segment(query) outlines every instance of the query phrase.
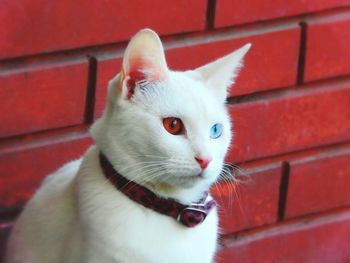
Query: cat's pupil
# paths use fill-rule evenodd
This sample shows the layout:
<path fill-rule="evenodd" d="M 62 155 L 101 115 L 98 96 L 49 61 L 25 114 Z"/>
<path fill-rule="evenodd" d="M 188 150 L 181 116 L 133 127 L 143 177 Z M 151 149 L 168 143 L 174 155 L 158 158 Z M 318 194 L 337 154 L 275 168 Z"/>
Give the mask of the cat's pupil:
<path fill-rule="evenodd" d="M 170 125 L 172 129 L 173 128 L 177 125 L 177 120 L 175 119 L 174 118 Z"/>

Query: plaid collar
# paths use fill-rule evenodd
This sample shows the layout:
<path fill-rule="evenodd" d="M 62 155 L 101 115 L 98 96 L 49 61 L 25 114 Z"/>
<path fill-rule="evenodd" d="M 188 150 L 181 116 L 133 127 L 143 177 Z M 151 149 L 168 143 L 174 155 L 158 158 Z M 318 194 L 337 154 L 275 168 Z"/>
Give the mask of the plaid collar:
<path fill-rule="evenodd" d="M 210 200 L 206 202 L 208 195 L 207 191 L 198 202 L 190 205 L 185 205 L 178 202 L 173 199 L 168 199 L 157 196 L 155 193 L 144 187 L 134 182 L 129 180 L 121 175 L 114 169 L 112 165 L 104 155 L 101 152 L 99 156 L 101 166 L 106 177 L 115 187 L 129 198 L 134 201 L 149 209 L 151 209 L 161 214 L 169 216 L 173 218 L 178 222 L 187 227 L 194 227 L 203 222 L 210 211 L 216 204 L 214 200 Z"/>

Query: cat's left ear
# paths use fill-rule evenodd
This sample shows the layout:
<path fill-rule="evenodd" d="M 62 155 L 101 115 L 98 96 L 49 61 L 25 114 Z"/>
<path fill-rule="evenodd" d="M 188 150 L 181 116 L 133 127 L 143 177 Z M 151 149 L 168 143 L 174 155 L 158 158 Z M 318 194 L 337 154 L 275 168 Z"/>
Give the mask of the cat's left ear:
<path fill-rule="evenodd" d="M 200 75 L 202 79 L 206 82 L 207 86 L 215 91 L 220 99 L 224 101 L 226 100 L 228 89 L 234 82 L 235 79 L 238 74 L 243 62 L 243 58 L 250 48 L 252 44 L 248 43 L 239 49 L 235 51 L 230 54 L 218 59 L 195 70 L 196 73 Z"/>
<path fill-rule="evenodd" d="M 118 92 L 123 99 L 130 99 L 134 93 L 134 91 L 138 84 L 146 85 L 153 82 L 160 81 L 167 78 L 168 72 L 163 46 L 159 37 L 155 32 L 149 29 L 143 29 L 136 34 L 130 41 L 124 54 L 121 73 L 120 74 L 120 83 Z"/>

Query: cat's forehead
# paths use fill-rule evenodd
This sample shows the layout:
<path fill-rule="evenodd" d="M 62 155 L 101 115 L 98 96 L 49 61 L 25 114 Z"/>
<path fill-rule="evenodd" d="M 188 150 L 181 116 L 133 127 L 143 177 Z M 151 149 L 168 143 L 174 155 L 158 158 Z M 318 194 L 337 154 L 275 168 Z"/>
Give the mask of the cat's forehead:
<path fill-rule="evenodd" d="M 215 97 L 215 93 L 206 86 L 200 79 L 194 78 L 191 74 L 184 72 L 171 72 L 168 80 L 156 87 L 154 89 L 147 98 L 147 105 L 151 111 L 153 111 L 160 115 L 164 115 L 194 118 L 199 117 L 213 119 L 224 112 L 224 107 L 222 101 Z"/>

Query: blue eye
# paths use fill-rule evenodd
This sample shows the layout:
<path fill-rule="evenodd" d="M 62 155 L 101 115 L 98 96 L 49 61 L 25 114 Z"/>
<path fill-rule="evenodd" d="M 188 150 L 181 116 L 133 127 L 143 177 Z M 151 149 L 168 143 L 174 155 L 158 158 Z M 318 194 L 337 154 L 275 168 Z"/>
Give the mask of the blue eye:
<path fill-rule="evenodd" d="M 211 127 L 210 134 L 210 138 L 215 139 L 216 139 L 221 136 L 222 132 L 222 125 L 218 123 L 216 124 L 215 124 Z"/>

